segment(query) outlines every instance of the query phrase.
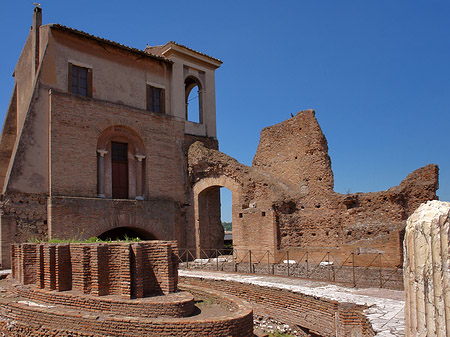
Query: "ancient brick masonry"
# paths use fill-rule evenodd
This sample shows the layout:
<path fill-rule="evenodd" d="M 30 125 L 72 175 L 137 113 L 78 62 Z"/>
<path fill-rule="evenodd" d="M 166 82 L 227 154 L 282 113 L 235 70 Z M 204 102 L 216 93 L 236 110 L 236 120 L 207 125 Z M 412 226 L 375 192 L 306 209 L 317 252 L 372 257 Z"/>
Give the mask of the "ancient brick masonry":
<path fill-rule="evenodd" d="M 176 256 L 177 250 L 176 243 L 167 241 L 146 241 L 138 243 L 82 244 L 65 244 L 33 243 L 13 244 L 11 248 L 12 262 L 12 277 L 25 285 L 32 284 L 44 289 L 61 291 L 72 290 L 80 291 L 85 294 L 91 294 L 95 296 L 112 295 L 120 295 L 125 298 L 138 298 L 161 293 L 168 294 L 177 291 L 177 271 L 178 261 Z"/>
<path fill-rule="evenodd" d="M 302 337 L 301 332 L 305 330 L 320 336 L 336 336 L 340 337 L 355 336 L 373 337 L 375 333 L 370 324 L 363 314 L 365 307 L 349 303 L 340 303 L 328 299 L 309 296 L 283 289 L 272 288 L 267 286 L 228 280 L 217 280 L 205 278 L 187 277 L 181 277 L 181 283 L 215 289 L 237 296 L 248 301 L 253 304 L 255 316 L 266 318 L 273 318 L 290 326 L 292 330 L 297 330 Z M 306 332 L 303 336 L 310 336 Z"/>
<path fill-rule="evenodd" d="M 378 254 L 382 254 L 384 263 L 394 267 L 402 264 L 402 240 L 407 218 L 421 203 L 435 199 L 438 186 L 438 165 L 429 164 L 411 173 L 397 186 L 382 192 L 342 194 L 333 191 L 333 174 L 326 140 L 317 121 L 314 110 L 306 110 L 285 121 L 262 130 L 260 142 L 251 167 L 243 165 L 227 155 L 216 150 L 205 148 L 199 141 L 191 146 L 188 157 L 190 178 L 198 197 L 199 230 L 203 228 L 203 213 L 208 211 L 200 201 L 213 186 L 225 186 L 233 192 L 233 246 L 244 254 L 250 249 L 268 251 L 275 256 L 281 257 L 286 250 L 290 250 L 292 259 L 299 259 L 307 249 L 313 259 L 319 261 L 328 251 L 336 262 L 343 263 L 351 253 L 367 255 L 365 265 L 370 264 Z"/>
<path fill-rule="evenodd" d="M 0 332 L 9 336 L 122 336 L 188 336 L 253 337 L 253 311 L 248 303 L 232 295 L 188 285 L 183 286 L 183 291 L 176 291 L 178 283 L 176 245 L 174 241 L 143 241 L 145 242 L 119 243 L 66 244 L 32 243 L 14 244 L 11 249 L 13 280 L 3 280 L 0 296 Z M 204 314 L 201 319 L 195 314 L 194 295 L 199 299 L 208 299 L 223 306 L 223 314 L 215 316 Z"/>

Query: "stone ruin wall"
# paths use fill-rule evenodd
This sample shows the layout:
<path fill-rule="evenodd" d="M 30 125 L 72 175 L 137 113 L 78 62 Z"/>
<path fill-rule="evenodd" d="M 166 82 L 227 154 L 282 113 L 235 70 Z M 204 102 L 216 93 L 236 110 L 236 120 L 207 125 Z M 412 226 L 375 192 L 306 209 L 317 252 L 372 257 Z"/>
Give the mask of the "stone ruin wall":
<path fill-rule="evenodd" d="M 333 176 L 326 138 L 323 134 L 312 110 L 306 110 L 283 122 L 262 130 L 260 142 L 251 167 L 243 165 L 227 155 L 212 149 L 207 149 L 198 143 L 192 145 L 189 152 L 189 165 L 191 179 L 193 186 L 210 177 L 228 177 L 238 185 L 238 193 L 233 193 L 233 242 L 235 247 L 256 250 L 273 249 L 279 251 L 288 250 L 298 250 L 300 255 L 302 250 L 316 251 L 320 253 L 329 251 L 340 256 L 341 262 L 349 254 L 354 252 L 368 255 L 382 253 L 392 266 L 402 265 L 402 243 L 406 219 L 421 203 L 435 199 L 438 186 L 438 165 L 429 164 L 411 173 L 397 186 L 382 192 L 342 194 L 333 191 Z"/>

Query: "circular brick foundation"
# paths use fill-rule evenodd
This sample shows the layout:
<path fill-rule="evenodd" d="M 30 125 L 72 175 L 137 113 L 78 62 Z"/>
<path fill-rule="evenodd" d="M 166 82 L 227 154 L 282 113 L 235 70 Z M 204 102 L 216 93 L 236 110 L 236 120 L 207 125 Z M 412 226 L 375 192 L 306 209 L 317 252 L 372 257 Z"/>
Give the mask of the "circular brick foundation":
<path fill-rule="evenodd" d="M 9 336 L 83 336 L 88 337 L 113 336 L 225 336 L 247 337 L 253 336 L 253 315 L 252 308 L 248 303 L 233 296 L 217 291 L 207 290 L 194 286 L 183 286 L 183 289 L 190 292 L 178 292 L 173 294 L 145 299 L 133 299 L 127 300 L 81 295 L 68 291 L 60 292 L 37 289 L 21 285 L 13 284 L 8 280 L 1 280 L 0 285 L 0 331 Z M 194 315 L 183 317 L 173 317 L 179 313 L 171 312 L 172 317 L 168 317 L 169 307 L 173 308 L 177 306 L 179 310 L 190 310 L 190 304 L 195 309 L 192 294 L 221 303 L 227 308 L 226 314 L 208 317 L 203 316 L 199 318 Z M 146 308 L 154 314 L 157 307 L 162 316 L 156 317 L 151 317 L 145 312 Z"/>

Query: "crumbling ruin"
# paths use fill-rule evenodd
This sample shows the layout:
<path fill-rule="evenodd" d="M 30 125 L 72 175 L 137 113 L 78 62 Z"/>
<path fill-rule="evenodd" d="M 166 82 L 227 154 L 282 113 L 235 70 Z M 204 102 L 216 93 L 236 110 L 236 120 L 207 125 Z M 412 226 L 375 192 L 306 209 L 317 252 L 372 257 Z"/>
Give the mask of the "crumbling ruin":
<path fill-rule="evenodd" d="M 178 291 L 178 264 L 176 242 L 156 241 L 137 242 L 57 243 L 25 243 L 12 245 L 12 279 L 0 281 L 0 334 L 10 336 L 84 336 L 88 337 L 115 336 L 253 336 L 252 307 L 236 297 L 219 292 L 183 284 L 182 291 Z M 223 309 L 219 313 L 215 312 L 201 314 L 195 304 L 200 298 L 219 303 Z"/>
<path fill-rule="evenodd" d="M 234 247 L 238 250 L 245 251 L 250 249 L 254 251 L 269 250 L 275 255 L 280 254 L 285 250 L 298 251 L 291 258 L 297 258 L 304 249 L 319 255 L 329 251 L 341 261 L 350 253 L 367 253 L 368 264 L 372 254 L 383 254 L 392 266 L 402 265 L 402 244 L 406 219 L 422 202 L 435 199 L 438 186 L 438 166 L 430 164 L 412 172 L 399 185 L 382 192 L 342 194 L 333 191 L 333 174 L 326 140 L 317 121 L 314 110 L 304 110 L 282 123 L 262 129 L 260 142 L 251 167 L 243 165 L 232 158 L 216 150 L 207 148 L 197 141 L 189 148 L 189 174 L 194 187 L 197 225 L 200 233 L 210 228 L 207 219 L 211 217 L 207 200 L 212 191 L 222 186 L 229 188 L 233 196 L 232 214 Z M 215 248 L 201 242 L 201 248 Z"/>

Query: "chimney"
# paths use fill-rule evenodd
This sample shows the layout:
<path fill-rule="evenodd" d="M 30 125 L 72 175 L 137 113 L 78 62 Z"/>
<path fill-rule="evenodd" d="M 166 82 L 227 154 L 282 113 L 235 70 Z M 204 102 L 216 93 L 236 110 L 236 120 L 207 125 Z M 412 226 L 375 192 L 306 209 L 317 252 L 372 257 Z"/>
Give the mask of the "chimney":
<path fill-rule="evenodd" d="M 37 6 L 34 9 L 33 15 L 32 38 L 32 43 L 34 54 L 34 59 L 35 57 L 33 64 L 34 69 L 34 73 L 35 75 L 39 66 L 40 50 L 40 29 L 39 29 L 42 24 L 42 10 L 39 6 L 35 5 Z"/>

